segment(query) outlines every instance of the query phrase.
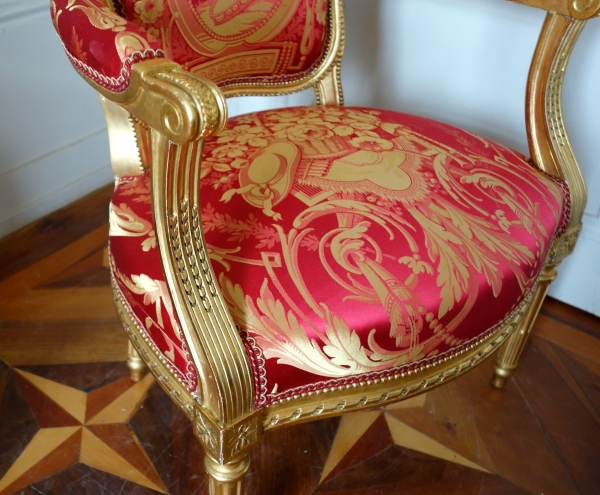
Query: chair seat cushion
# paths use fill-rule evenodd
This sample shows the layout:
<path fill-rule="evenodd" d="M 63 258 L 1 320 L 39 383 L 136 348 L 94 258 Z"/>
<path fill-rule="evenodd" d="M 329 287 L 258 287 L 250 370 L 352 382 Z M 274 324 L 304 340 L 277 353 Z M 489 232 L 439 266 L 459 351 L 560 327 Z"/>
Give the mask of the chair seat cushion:
<path fill-rule="evenodd" d="M 240 326 L 256 376 L 258 407 L 306 392 L 380 377 L 437 361 L 460 352 L 499 329 L 535 285 L 551 243 L 567 222 L 569 194 L 565 184 L 532 167 L 521 154 L 484 138 L 435 121 L 395 112 L 358 108 L 302 107 L 246 114 L 230 120 L 225 130 L 205 142 L 200 183 L 202 222 L 213 268 L 236 324 Z M 191 389 L 197 380 L 173 311 L 157 251 L 152 224 L 148 174 L 119 180 L 111 205 L 110 249 L 115 280 L 147 334 Z"/>

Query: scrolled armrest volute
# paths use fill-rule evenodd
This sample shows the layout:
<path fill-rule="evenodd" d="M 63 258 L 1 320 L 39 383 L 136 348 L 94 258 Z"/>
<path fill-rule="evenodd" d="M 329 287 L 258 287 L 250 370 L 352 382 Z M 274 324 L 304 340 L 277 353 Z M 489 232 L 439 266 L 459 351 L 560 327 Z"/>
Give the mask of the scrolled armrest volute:
<path fill-rule="evenodd" d="M 185 71 L 177 64 L 166 59 L 153 59 L 136 63 L 132 68 L 130 83 L 125 91 L 117 93 L 106 90 L 84 76 L 95 89 L 108 99 L 120 105 L 149 126 L 163 135 L 170 141 L 179 144 L 205 138 L 220 131 L 225 125 L 227 118 L 227 108 L 225 100 L 219 88 L 212 82 Z"/>

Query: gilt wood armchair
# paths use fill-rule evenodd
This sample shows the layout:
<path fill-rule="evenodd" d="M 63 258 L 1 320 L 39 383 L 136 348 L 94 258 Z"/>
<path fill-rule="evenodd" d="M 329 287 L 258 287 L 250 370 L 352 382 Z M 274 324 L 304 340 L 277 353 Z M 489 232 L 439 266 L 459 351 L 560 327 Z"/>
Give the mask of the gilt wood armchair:
<path fill-rule="evenodd" d="M 340 68 L 344 37 L 341 0 L 52 0 L 52 22 L 75 69 L 100 95 L 107 121 L 116 186 L 110 209 L 110 262 L 116 307 L 130 339 L 129 362 L 134 380 L 148 367 L 160 384 L 193 423 L 195 435 L 205 447 L 211 494 L 242 494 L 249 450 L 270 429 L 382 405 L 416 395 L 462 374 L 498 349 L 493 384 L 500 388 L 513 371 L 559 262 L 572 251 L 580 229 L 587 191 L 564 128 L 561 109 L 561 86 L 570 52 L 586 21 L 600 12 L 599 0 L 522 0 L 518 2 L 549 11 L 531 64 L 525 109 L 531 158 L 484 138 L 433 120 L 386 110 L 343 107 Z M 264 111 L 227 119 L 226 96 L 289 94 L 312 86 L 316 92 L 316 106 Z"/>

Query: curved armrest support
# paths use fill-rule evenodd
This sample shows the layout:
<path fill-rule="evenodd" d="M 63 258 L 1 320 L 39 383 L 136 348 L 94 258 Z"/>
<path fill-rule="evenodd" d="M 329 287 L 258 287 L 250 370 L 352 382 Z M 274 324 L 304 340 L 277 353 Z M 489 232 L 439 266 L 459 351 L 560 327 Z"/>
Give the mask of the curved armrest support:
<path fill-rule="evenodd" d="M 587 198 L 587 190 L 583 176 L 569 140 L 563 116 L 562 103 L 562 90 L 565 73 L 570 56 L 579 36 L 587 21 L 600 15 L 600 0 L 510 0 L 515 2 L 543 9 L 548 11 L 532 60 L 527 84 L 526 107 L 526 122 L 530 153 L 533 161 L 539 168 L 567 182 L 571 191 L 569 218 L 568 224 L 564 232 L 556 239 L 549 257 L 549 265 L 556 265 L 572 251 L 581 229 L 581 222 Z"/>
<path fill-rule="evenodd" d="M 233 425 L 254 413 L 254 379 L 250 363 L 237 327 L 234 322 L 213 271 L 202 228 L 199 188 L 202 139 L 181 146 L 172 142 L 159 132 L 152 130 L 152 156 L 151 177 L 152 207 L 160 256 L 172 301 L 183 333 L 199 375 L 199 393 L 202 409 L 220 429 Z M 238 452 L 227 453 L 224 446 L 218 447 L 211 441 L 205 443 L 216 459 L 234 458 Z"/>
<path fill-rule="evenodd" d="M 198 189 L 203 139 L 221 130 L 227 121 L 227 108 L 223 94 L 214 83 L 183 71 L 179 65 L 165 58 L 163 53 L 144 31 L 116 14 L 98 0 L 53 0 L 51 5 L 54 24 L 71 61 L 81 76 L 106 99 L 117 104 L 151 128 L 151 181 L 152 207 L 159 250 L 167 284 L 187 343 L 199 376 L 197 434 L 201 437 L 214 458 L 222 460 L 238 457 L 247 446 L 245 442 L 223 442 L 208 435 L 205 431 L 234 431 L 241 422 L 250 420 L 252 425 L 258 425 L 254 408 L 254 379 L 241 337 L 215 280 L 202 230 Z"/>
<path fill-rule="evenodd" d="M 568 229 L 576 235 L 580 229 L 581 220 L 587 199 L 587 192 L 585 182 L 568 137 L 564 121 L 562 107 L 562 87 L 568 61 L 574 46 L 586 22 L 550 12 L 544 23 L 533 58 L 528 79 L 526 102 L 526 120 L 531 159 L 542 169 L 551 174 L 567 181 L 571 192 L 571 209 Z"/>

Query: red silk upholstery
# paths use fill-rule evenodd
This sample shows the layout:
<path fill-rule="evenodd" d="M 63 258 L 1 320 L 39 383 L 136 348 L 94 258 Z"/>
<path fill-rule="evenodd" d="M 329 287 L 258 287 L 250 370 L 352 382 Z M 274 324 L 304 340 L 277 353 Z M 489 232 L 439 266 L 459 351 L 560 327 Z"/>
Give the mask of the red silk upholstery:
<path fill-rule="evenodd" d="M 150 37 L 160 43 L 168 58 L 181 64 L 186 70 L 221 84 L 258 80 L 263 83 L 268 81 L 281 82 L 307 74 L 320 57 L 325 37 L 327 14 L 327 0 L 122 0 L 122 7 L 128 19 L 147 31 Z"/>
<path fill-rule="evenodd" d="M 285 83 L 306 76 L 319 62 L 326 39 L 327 0 L 191 0 L 184 2 L 169 0 L 127 0 L 115 3 L 118 12 L 113 12 L 99 0 L 52 0 L 51 9 L 54 26 L 73 65 L 102 87 L 115 92 L 123 91 L 128 86 L 132 63 L 159 57 L 166 57 L 182 65 L 185 69 L 223 85 L 256 81 L 263 83 Z"/>
<path fill-rule="evenodd" d="M 101 86 L 115 92 L 123 91 L 129 84 L 132 63 L 165 56 L 158 43 L 152 41 L 142 29 L 113 12 L 99 0 L 51 0 L 51 10 L 54 26 L 73 65 L 88 77 Z"/>
<path fill-rule="evenodd" d="M 552 240 L 569 219 L 569 195 L 565 184 L 533 168 L 520 154 L 481 137 L 434 121 L 389 111 L 331 107 L 302 107 L 249 114 L 231 119 L 224 131 L 205 142 L 201 180 L 202 221 L 213 268 L 236 323 L 242 328 L 257 380 L 257 406 L 309 391 L 388 375 L 453 355 L 498 328 L 535 285 Z M 190 387 L 195 383 L 190 361 L 178 335 L 156 247 L 152 225 L 148 174 L 120 180 L 112 201 L 110 249 L 114 276 L 133 313 Z"/>

